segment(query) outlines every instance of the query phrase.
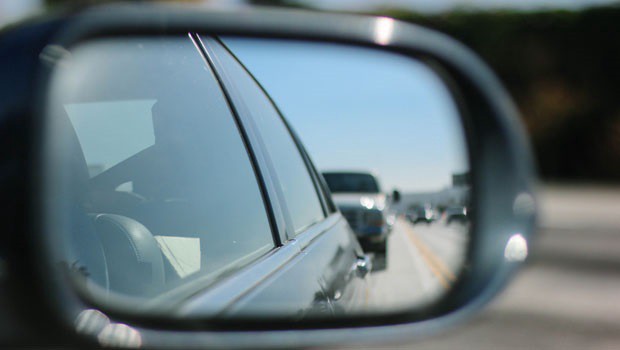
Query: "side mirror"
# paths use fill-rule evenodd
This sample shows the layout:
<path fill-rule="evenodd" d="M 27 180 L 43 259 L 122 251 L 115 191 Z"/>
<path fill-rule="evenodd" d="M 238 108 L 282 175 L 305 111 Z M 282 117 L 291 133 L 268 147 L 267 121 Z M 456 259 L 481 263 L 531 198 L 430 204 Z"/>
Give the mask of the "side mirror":
<path fill-rule="evenodd" d="M 453 324 L 470 316 L 501 290 L 526 258 L 535 218 L 532 161 L 518 116 L 506 92 L 488 67 L 464 46 L 437 32 L 391 19 L 269 10 L 232 12 L 154 4 L 95 7 L 56 18 L 51 26 L 28 24 L 4 32 L 0 47 L 0 67 L 5 82 L 20 81 L 14 89 L 0 89 L 0 126 L 7 148 L 25 150 L 0 168 L 16 169 L 15 176 L 2 178 L 2 198 L 20 198 L 11 208 L 12 218 L 0 224 L 8 237 L 5 285 L 9 290 L 0 304 L 13 305 L 33 333 L 44 328 L 51 336 L 70 333 L 70 341 L 90 340 L 100 346 L 177 348 L 190 347 L 271 348 L 314 347 L 408 339 Z M 474 208 L 466 215 L 455 210 L 451 225 L 437 224 L 436 207 Z M 449 249 L 435 252 L 427 241 L 444 234 Z M 388 188 L 399 188 L 391 193 L 392 207 L 380 189 L 378 178 Z M 391 283 L 370 283 L 374 276 L 389 276 Z M 329 176 L 317 169 L 342 167 Z M 39 72 L 19 77 L 19 72 Z"/>

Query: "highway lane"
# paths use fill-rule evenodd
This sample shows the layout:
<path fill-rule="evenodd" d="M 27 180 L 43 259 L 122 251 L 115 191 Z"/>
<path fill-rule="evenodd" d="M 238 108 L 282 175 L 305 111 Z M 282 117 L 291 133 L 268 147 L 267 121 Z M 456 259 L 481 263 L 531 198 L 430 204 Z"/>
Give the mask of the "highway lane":
<path fill-rule="evenodd" d="M 531 246 L 531 256 L 526 266 L 509 287 L 480 314 L 459 327 L 419 340 L 403 344 L 384 344 L 380 346 L 353 346 L 344 348 L 373 349 L 452 350 L 457 349 L 492 350 L 546 349 L 557 350 L 611 350 L 620 349 L 620 188 L 566 185 L 551 185 L 543 188 L 540 195 L 541 211 L 539 237 Z"/>
<path fill-rule="evenodd" d="M 463 225 L 457 224 L 446 225 L 443 220 L 428 224 L 421 224 L 413 225 L 403 218 L 398 218 L 388 239 L 388 248 L 386 256 L 378 255 L 373 256 L 373 269 L 370 282 L 371 290 L 369 304 L 369 309 L 385 311 L 420 306 L 437 299 L 447 290 L 454 281 L 464 259 L 467 240 L 467 230 Z"/>

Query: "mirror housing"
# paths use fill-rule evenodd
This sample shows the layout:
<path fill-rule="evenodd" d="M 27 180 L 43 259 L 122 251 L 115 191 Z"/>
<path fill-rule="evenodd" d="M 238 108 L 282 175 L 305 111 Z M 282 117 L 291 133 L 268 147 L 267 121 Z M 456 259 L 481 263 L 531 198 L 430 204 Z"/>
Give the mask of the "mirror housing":
<path fill-rule="evenodd" d="M 354 339 L 356 343 L 377 343 L 385 340 L 402 341 L 450 326 L 468 317 L 488 302 L 505 286 L 528 254 L 517 254 L 532 239 L 535 216 L 535 202 L 532 187 L 534 172 L 529 149 L 517 112 L 505 90 L 484 63 L 465 47 L 444 35 L 418 26 L 384 18 L 312 13 L 278 10 L 260 10 L 239 12 L 159 5 L 116 5 L 99 7 L 65 15 L 53 21 L 36 24 L 39 35 L 25 47 L 7 46 L 0 49 L 11 53 L 14 60 L 23 62 L 21 68 L 11 72 L 11 64 L 0 64 L 1 70 L 8 81 L 26 80 L 15 88 L 20 97 L 9 104 L 7 96 L 0 96 L 0 120 L 16 127 L 0 131 L 8 136 L 17 129 L 23 132 L 1 139 L 8 149 L 19 149 L 23 158 L 4 157 L 3 169 L 18 169 L 7 175 L 1 186 L 3 198 L 24 198 L 14 202 L 1 230 L 8 235 L 4 280 L 7 290 L 2 296 L 17 311 L 4 317 L 20 319 L 30 327 L 28 332 L 45 334 L 45 339 L 58 342 L 58 334 L 73 334 L 73 338 L 64 341 L 77 343 L 85 340 L 100 345 L 142 346 L 162 348 L 198 347 L 273 348 L 324 346 L 344 344 Z M 165 314 L 149 316 L 134 313 L 128 306 L 87 313 L 106 329 L 81 327 L 84 312 L 99 307 L 90 300 L 85 300 L 51 262 L 61 249 L 51 238 L 43 224 L 38 170 L 46 160 L 41 158 L 45 144 L 41 139 L 50 69 L 59 58 L 66 54 L 65 48 L 95 37 L 108 36 L 185 34 L 189 31 L 213 34 L 296 39 L 372 47 L 426 60 L 447 76 L 469 112 L 464 121 L 472 157 L 472 175 L 475 224 L 470 243 L 469 265 L 458 285 L 445 298 L 445 302 L 421 312 L 404 312 L 383 317 L 371 317 L 291 323 L 291 319 L 281 320 L 249 319 L 241 320 L 216 320 L 205 323 L 200 320 L 170 319 Z M 131 337 L 114 343 L 123 327 Z M 394 200 L 401 196 L 396 190 L 392 195 Z M 20 77 L 17 73 L 39 72 Z"/>

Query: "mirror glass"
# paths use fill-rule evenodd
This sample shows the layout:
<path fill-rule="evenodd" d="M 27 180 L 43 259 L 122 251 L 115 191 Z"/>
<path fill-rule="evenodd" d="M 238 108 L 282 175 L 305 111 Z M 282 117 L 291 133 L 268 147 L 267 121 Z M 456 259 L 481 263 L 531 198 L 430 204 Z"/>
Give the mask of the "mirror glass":
<path fill-rule="evenodd" d="M 374 48 L 317 42 L 194 35 L 190 36 L 98 38 L 56 52 L 46 107 L 45 161 L 45 225 L 52 240 L 56 263 L 82 296 L 104 309 L 110 305 L 136 312 L 155 312 L 187 317 L 282 316 L 295 318 L 393 312 L 420 309 L 438 301 L 454 285 L 466 261 L 470 229 L 470 165 L 462 119 L 455 98 L 436 69 L 418 59 Z"/>

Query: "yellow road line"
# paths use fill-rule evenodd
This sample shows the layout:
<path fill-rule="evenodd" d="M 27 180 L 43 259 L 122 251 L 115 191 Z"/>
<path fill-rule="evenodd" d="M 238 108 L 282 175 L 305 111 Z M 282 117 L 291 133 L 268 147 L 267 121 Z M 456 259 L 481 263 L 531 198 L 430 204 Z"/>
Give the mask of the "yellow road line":
<path fill-rule="evenodd" d="M 447 289 L 449 288 L 451 283 L 455 281 L 456 276 L 439 257 L 424 243 L 418 237 L 416 233 L 405 223 L 403 226 L 407 234 L 406 235 L 418 250 L 421 254 L 422 258 L 424 259 L 432 273 L 435 275 L 442 286 Z"/>

